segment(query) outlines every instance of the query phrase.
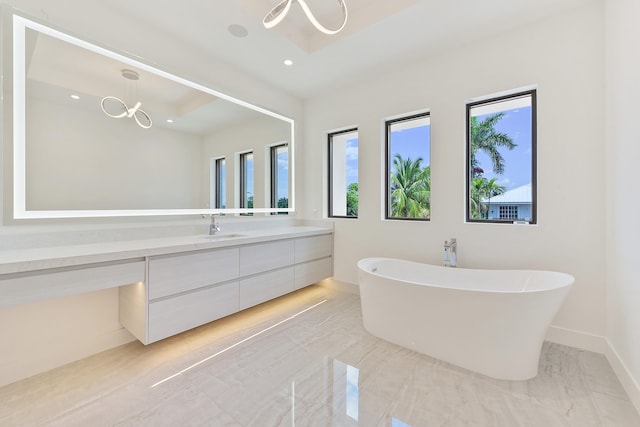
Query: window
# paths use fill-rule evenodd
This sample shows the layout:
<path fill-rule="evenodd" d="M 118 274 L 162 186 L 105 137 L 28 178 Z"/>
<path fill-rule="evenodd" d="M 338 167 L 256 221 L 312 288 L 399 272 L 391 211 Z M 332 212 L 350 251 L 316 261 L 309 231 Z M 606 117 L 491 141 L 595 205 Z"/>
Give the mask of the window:
<path fill-rule="evenodd" d="M 386 219 L 393 219 L 430 220 L 430 186 L 431 182 L 430 169 L 430 117 L 428 113 L 424 113 L 401 118 L 385 121 L 386 133 Z"/>
<path fill-rule="evenodd" d="M 329 190 L 328 217 L 354 218 L 358 218 L 358 130 L 355 128 L 328 134 L 328 142 Z"/>
<path fill-rule="evenodd" d="M 239 185 L 240 191 L 240 199 L 239 208 L 254 208 L 254 173 L 253 152 L 240 153 L 239 160 L 240 181 Z"/>
<path fill-rule="evenodd" d="M 289 208 L 289 184 L 288 166 L 289 154 L 288 145 L 287 143 L 270 147 L 270 178 L 271 183 L 270 187 L 271 201 L 271 208 Z"/>
<path fill-rule="evenodd" d="M 517 219 L 518 217 L 518 206 L 515 206 L 508 205 L 504 206 L 499 206 L 499 218 L 502 219 Z"/>
<path fill-rule="evenodd" d="M 536 224 L 536 91 L 532 90 L 468 103 L 466 116 L 467 124 L 466 146 L 467 154 L 466 217 L 468 222 L 485 222 L 504 223 L 523 222 Z"/>
<path fill-rule="evenodd" d="M 216 159 L 212 159 L 212 168 L 211 172 L 212 180 L 212 186 L 213 192 L 212 197 L 211 206 L 215 208 L 226 208 L 226 163 L 225 158 L 218 158 Z"/>

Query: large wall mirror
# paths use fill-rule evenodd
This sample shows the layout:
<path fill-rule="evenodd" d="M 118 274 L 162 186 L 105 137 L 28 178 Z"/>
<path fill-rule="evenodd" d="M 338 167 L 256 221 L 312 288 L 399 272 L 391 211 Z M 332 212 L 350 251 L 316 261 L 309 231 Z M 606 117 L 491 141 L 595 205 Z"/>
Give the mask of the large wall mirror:
<path fill-rule="evenodd" d="M 171 215 L 217 213 L 291 212 L 294 208 L 293 164 L 294 124 L 292 119 L 242 101 L 17 15 L 13 16 L 13 217 L 19 218 L 89 217 L 110 216 Z"/>

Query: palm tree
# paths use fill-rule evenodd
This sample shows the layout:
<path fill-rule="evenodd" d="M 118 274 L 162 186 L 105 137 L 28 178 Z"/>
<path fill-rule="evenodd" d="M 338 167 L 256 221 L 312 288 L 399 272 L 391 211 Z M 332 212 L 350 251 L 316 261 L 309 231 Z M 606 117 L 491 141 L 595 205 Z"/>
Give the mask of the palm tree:
<path fill-rule="evenodd" d="M 485 192 L 485 196 L 488 200 L 487 207 L 487 214 L 486 218 L 488 219 L 489 211 L 490 209 L 491 197 L 497 196 L 504 193 L 506 191 L 506 187 L 500 185 L 496 183 L 497 178 L 493 178 L 487 181 L 484 187 Z"/>
<path fill-rule="evenodd" d="M 482 198 L 487 198 L 490 204 L 491 197 L 504 193 L 506 188 L 496 184 L 496 178 L 488 180 L 481 175 L 485 172 L 480 166 L 476 157 L 478 151 L 482 151 L 491 159 L 493 172 L 499 175 L 504 173 L 505 164 L 504 159 L 499 149 L 504 148 L 511 150 L 517 146 L 510 136 L 495 129 L 496 124 L 504 117 L 504 112 L 490 115 L 480 121 L 475 117 L 470 117 L 470 133 L 469 166 L 471 171 L 470 196 L 470 216 L 474 219 L 488 218 L 489 211 L 488 207 L 481 204 Z"/>
<path fill-rule="evenodd" d="M 391 217 L 414 218 L 428 218 L 430 213 L 430 166 L 424 167 L 421 164 L 423 159 L 419 156 L 415 161 L 410 158 L 404 159 L 399 154 L 395 154 L 393 164 L 393 171 L 390 177 L 391 183 Z"/>
<path fill-rule="evenodd" d="M 504 173 L 504 159 L 499 150 L 500 146 L 511 150 L 517 146 L 509 135 L 495 130 L 495 126 L 503 117 L 505 113 L 501 112 L 487 117 L 478 123 L 477 117 L 471 117 L 470 122 L 470 166 L 472 170 L 479 167 L 476 157 L 476 153 L 481 150 L 487 154 L 491 160 L 494 173 L 499 175 Z"/>
<path fill-rule="evenodd" d="M 471 192 L 470 201 L 471 219 L 480 219 L 484 217 L 483 207 L 484 207 L 481 203 L 482 198 L 483 198 L 486 191 L 488 180 L 484 177 L 473 177 L 471 183 Z"/>
<path fill-rule="evenodd" d="M 471 211 L 473 220 L 483 218 L 488 219 L 490 202 L 492 197 L 502 194 L 506 191 L 506 187 L 497 184 L 497 179 L 495 178 L 488 180 L 484 177 L 481 176 L 472 178 L 471 187 Z M 488 202 L 486 206 L 481 203 L 483 199 L 487 199 Z"/>

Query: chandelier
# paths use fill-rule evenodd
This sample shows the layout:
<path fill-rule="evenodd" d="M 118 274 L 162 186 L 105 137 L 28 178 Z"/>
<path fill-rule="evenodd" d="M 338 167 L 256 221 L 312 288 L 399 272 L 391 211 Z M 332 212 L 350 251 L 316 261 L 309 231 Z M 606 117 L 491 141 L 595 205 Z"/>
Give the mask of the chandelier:
<path fill-rule="evenodd" d="M 273 28 L 281 22 L 290 10 L 292 3 L 298 3 L 309 20 L 317 29 L 323 33 L 330 35 L 336 34 L 342 30 L 346 24 L 348 15 L 346 5 L 344 0 L 337 0 L 343 15 L 343 23 L 336 29 L 330 29 L 322 25 L 315 17 L 311 11 L 305 0 L 283 0 L 270 11 L 266 15 L 263 20 L 263 25 L 268 29 Z"/>

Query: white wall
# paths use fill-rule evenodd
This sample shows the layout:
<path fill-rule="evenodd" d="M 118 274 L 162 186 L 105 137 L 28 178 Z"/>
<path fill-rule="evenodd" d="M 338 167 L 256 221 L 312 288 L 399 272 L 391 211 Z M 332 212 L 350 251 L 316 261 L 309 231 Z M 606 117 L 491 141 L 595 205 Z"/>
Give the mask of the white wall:
<path fill-rule="evenodd" d="M 640 141 L 638 129 L 640 90 L 640 52 L 637 47 L 640 36 L 640 3 L 636 0 L 606 1 L 606 43 L 607 133 L 607 204 L 610 208 L 607 213 L 607 338 L 612 349 L 621 363 L 616 367 L 615 358 L 610 357 L 631 398 L 635 401 L 636 407 L 640 408 L 640 252 L 638 248 L 640 229 L 637 213 L 640 209 L 637 178 L 640 155 Z"/>
<path fill-rule="evenodd" d="M 440 264 L 443 241 L 450 237 L 458 238 L 459 264 L 464 267 L 556 269 L 576 276 L 575 287 L 554 322 L 556 326 L 601 336 L 605 333 L 604 300 L 605 296 L 604 235 L 605 208 L 603 168 L 603 24 L 601 3 L 596 2 L 588 6 L 490 39 L 470 40 L 467 45 L 398 69 L 392 72 L 308 101 L 305 106 L 305 135 L 301 208 L 307 217 L 319 218 L 326 214 L 326 173 L 325 134 L 328 130 L 354 125 L 359 127 L 359 219 L 335 219 L 335 279 L 357 284 L 356 260 L 369 256 L 391 256 Z M 531 85 L 538 86 L 538 226 L 464 224 L 464 145 L 465 99 Z M 383 118 L 426 108 L 431 110 L 432 220 L 427 222 L 383 221 Z"/>
<path fill-rule="evenodd" d="M 149 129 L 142 129 L 132 120 L 110 118 L 98 110 L 87 111 L 43 99 L 29 98 L 27 104 L 27 130 L 26 159 L 27 209 L 43 210 L 74 209 L 189 209 L 204 208 L 200 203 L 200 187 L 205 183 L 200 180 L 202 138 L 196 135 L 166 129 L 157 125 Z"/>
<path fill-rule="evenodd" d="M 1 309 L 0 314 L 0 339 L 2 343 L 0 362 L 0 386 L 100 352 L 134 340 L 133 336 L 120 325 L 118 313 L 118 288 Z"/>

